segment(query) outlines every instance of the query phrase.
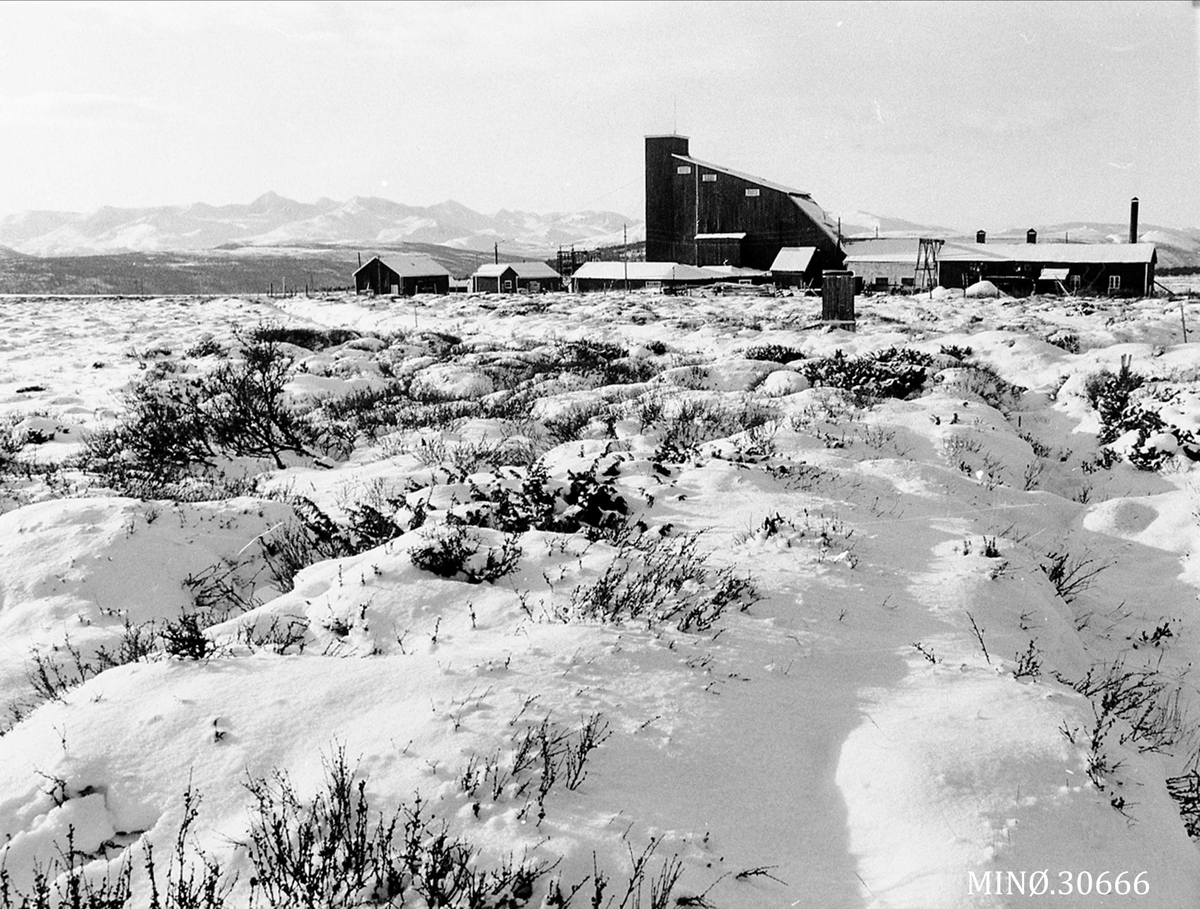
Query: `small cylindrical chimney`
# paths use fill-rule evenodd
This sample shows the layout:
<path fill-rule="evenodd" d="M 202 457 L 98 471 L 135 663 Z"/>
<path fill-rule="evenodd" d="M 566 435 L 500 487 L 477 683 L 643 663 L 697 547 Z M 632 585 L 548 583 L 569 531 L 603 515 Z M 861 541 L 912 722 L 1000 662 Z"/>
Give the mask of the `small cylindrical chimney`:
<path fill-rule="evenodd" d="M 978 230 L 976 236 L 976 242 L 979 244 L 986 244 L 986 231 L 982 230 Z"/>
<path fill-rule="evenodd" d="M 1027 244 L 1036 244 L 1037 240 L 1037 231 L 1031 228 L 1027 232 Z"/>
<path fill-rule="evenodd" d="M 1138 242 L 1138 226 L 1139 204 L 1138 197 L 1132 197 L 1130 207 L 1130 221 L 1129 242 L 1133 244 Z"/>

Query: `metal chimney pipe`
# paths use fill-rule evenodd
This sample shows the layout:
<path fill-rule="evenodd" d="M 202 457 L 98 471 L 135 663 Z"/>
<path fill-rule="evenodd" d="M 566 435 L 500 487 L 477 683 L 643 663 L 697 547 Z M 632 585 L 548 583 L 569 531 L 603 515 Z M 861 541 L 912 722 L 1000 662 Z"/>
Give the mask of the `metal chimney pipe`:
<path fill-rule="evenodd" d="M 1133 244 L 1138 242 L 1138 226 L 1139 204 L 1138 196 L 1131 199 L 1130 212 L 1130 231 L 1129 242 Z"/>

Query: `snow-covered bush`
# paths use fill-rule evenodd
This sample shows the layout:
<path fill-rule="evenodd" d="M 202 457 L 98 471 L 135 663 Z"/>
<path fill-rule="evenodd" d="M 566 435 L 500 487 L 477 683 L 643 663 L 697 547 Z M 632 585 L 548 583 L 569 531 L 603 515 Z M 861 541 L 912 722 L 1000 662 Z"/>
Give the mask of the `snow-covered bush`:
<path fill-rule="evenodd" d="M 194 612 L 182 613 L 177 619 L 166 621 L 159 632 L 165 652 L 169 655 L 183 659 L 202 660 L 213 654 L 215 647 L 211 639 L 204 633 L 205 627 L 202 616 Z"/>
<path fill-rule="evenodd" d="M 778 415 L 776 410 L 748 400 L 738 405 L 728 405 L 708 399 L 692 399 L 683 401 L 676 409 L 663 408 L 660 424 L 656 422 L 653 427 L 662 434 L 653 459 L 658 464 L 683 461 L 695 454 L 698 447 L 707 442 L 741 433 L 751 432 L 774 422 Z"/>
<path fill-rule="evenodd" d="M 511 470 L 506 477 L 494 476 L 486 487 L 474 479 L 471 483 L 471 502 L 475 507 L 466 512 L 465 519 L 468 523 L 509 533 L 520 533 L 535 530 L 563 533 L 585 532 L 589 537 L 620 536 L 625 529 L 630 510 L 628 502 L 616 489 L 615 480 L 620 474 L 618 463 L 612 462 L 602 469 L 599 458 L 587 470 L 569 471 L 565 481 L 552 480 L 544 463 L 539 461 L 524 471 Z"/>
<path fill-rule="evenodd" d="M 1200 444 L 1191 431 L 1166 422 L 1153 403 L 1170 397 L 1170 391 L 1151 389 L 1145 376 L 1131 371 L 1129 358 L 1122 357 L 1119 373 L 1115 375 L 1106 369 L 1088 376 L 1084 384 L 1084 393 L 1089 403 L 1098 413 L 1101 423 L 1099 438 L 1101 445 L 1119 448 L 1132 465 L 1142 470 L 1158 470 L 1182 448 L 1192 451 L 1200 450 Z"/>
<path fill-rule="evenodd" d="M 348 505 L 345 510 L 349 519 L 347 524 L 338 523 L 310 500 L 297 496 L 289 500 L 295 512 L 295 519 L 274 529 L 259 539 L 263 559 L 279 591 L 287 592 L 293 589 L 295 576 L 304 568 L 323 560 L 355 555 L 384 544 L 424 525 L 426 513 L 422 504 L 408 509 L 400 498 L 391 498 L 379 503 L 361 502 Z M 393 509 L 389 514 L 380 509 L 389 506 Z"/>
<path fill-rule="evenodd" d="M 674 622 L 680 631 L 704 631 L 714 626 L 728 607 L 735 604 L 745 611 L 758 597 L 753 582 L 748 578 L 737 577 L 728 567 L 712 572 L 707 566 L 707 558 L 697 551 L 698 535 L 661 536 L 645 534 L 620 542 L 604 571 L 594 582 L 574 587 L 568 604 L 557 609 L 556 617 L 563 622 L 592 621 L 615 623 L 635 620 L 655 624 Z"/>
<path fill-rule="evenodd" d="M 251 329 L 249 334 L 253 341 L 268 344 L 288 344 L 314 351 L 318 351 L 343 344 L 361 337 L 358 331 L 341 328 L 318 328 L 303 326 L 287 326 L 276 324 L 263 324 Z"/>
<path fill-rule="evenodd" d="M 516 535 L 506 535 L 497 547 L 485 546 L 480 534 L 451 515 L 445 522 L 423 528 L 421 541 L 410 550 L 410 559 L 415 566 L 444 578 L 463 580 L 470 584 L 493 583 L 516 569 L 522 553 Z"/>
<path fill-rule="evenodd" d="M 804 361 L 802 368 L 805 376 L 813 386 L 841 388 L 863 397 L 882 397 L 905 398 L 917 391 L 924 385 L 933 357 L 915 349 L 893 347 L 867 356 L 847 357 L 841 349 L 836 350 L 832 356 Z"/>
<path fill-rule="evenodd" d="M 800 349 L 784 345 L 770 344 L 750 347 L 741 354 L 747 359 L 787 363 L 794 360 L 802 359 L 806 356 Z"/>
<path fill-rule="evenodd" d="M 89 436 L 84 464 L 122 489 L 163 486 L 194 474 L 214 471 L 221 459 L 231 457 L 266 458 L 282 469 L 285 454 L 310 455 L 320 434 L 285 394 L 293 361 L 275 341 L 253 341 L 244 346 L 240 358 L 221 362 L 211 373 L 186 378 L 153 370 L 124 395 L 125 413 L 116 428 Z"/>

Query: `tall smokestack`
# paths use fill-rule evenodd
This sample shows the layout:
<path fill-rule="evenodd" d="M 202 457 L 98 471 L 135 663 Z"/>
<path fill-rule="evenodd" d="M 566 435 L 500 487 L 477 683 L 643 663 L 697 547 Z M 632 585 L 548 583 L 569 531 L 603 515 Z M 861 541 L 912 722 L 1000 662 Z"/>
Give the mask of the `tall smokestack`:
<path fill-rule="evenodd" d="M 1130 207 L 1130 231 L 1129 242 L 1133 244 L 1138 242 L 1138 225 L 1139 203 L 1138 197 L 1132 197 Z"/>

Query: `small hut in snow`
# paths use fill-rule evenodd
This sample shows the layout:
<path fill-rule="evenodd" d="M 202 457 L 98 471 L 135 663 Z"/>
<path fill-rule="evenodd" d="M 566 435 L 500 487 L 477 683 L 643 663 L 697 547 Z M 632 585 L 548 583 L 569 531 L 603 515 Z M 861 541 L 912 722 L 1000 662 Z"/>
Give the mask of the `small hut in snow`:
<path fill-rule="evenodd" d="M 490 263 L 481 267 L 471 276 L 471 288 L 473 292 L 494 293 L 540 293 L 562 290 L 562 279 L 560 274 L 548 265 L 542 262 Z"/>

